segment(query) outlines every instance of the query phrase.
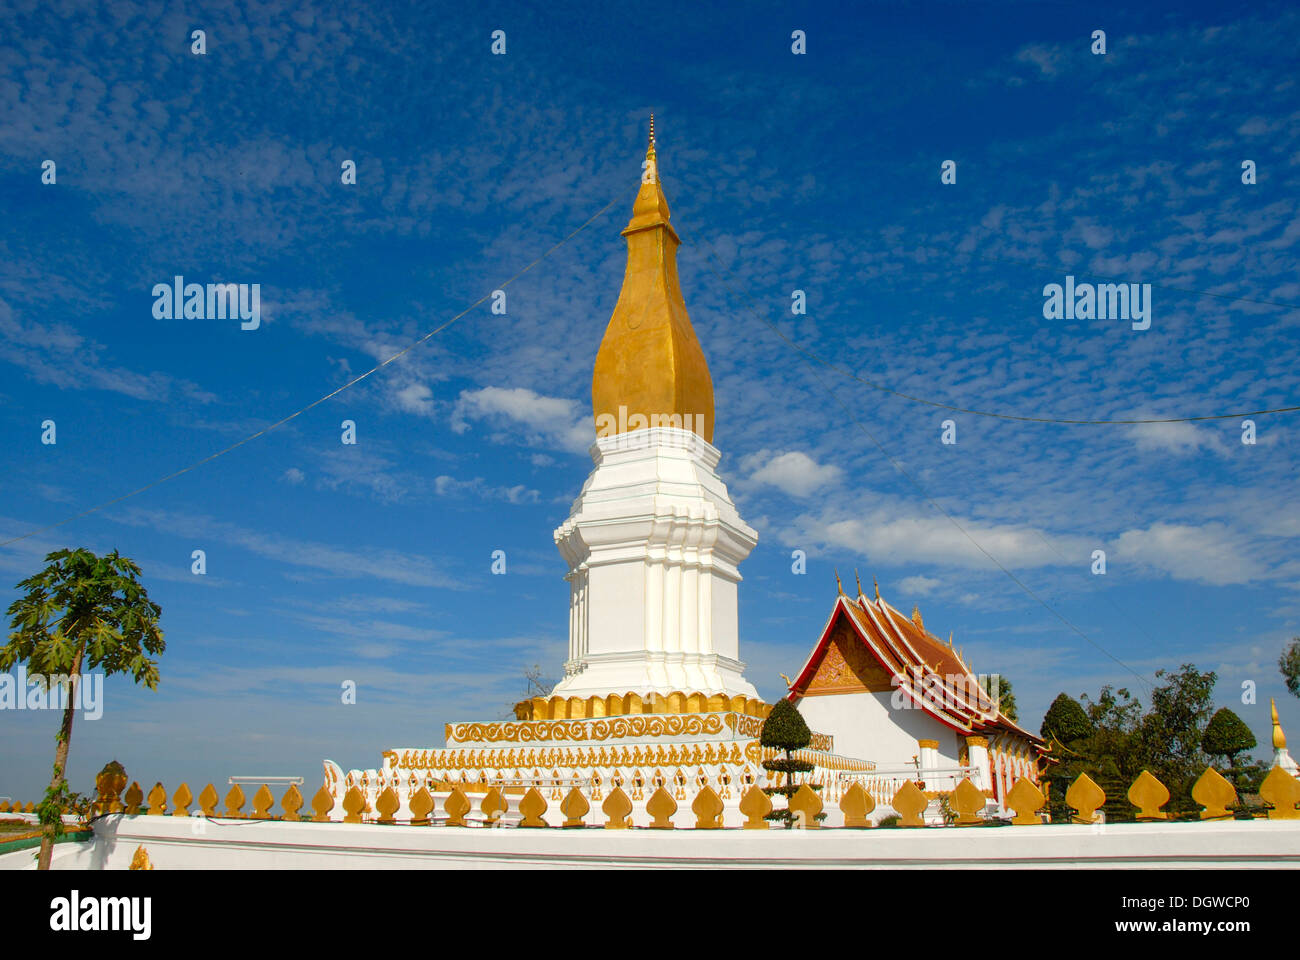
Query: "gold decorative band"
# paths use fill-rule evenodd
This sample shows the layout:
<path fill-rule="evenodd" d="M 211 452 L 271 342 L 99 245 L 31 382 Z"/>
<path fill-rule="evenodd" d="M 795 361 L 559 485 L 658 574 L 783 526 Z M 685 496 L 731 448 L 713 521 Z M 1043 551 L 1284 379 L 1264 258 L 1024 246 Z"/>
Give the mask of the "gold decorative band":
<path fill-rule="evenodd" d="M 387 751 L 382 755 L 396 770 L 425 771 L 506 770 L 580 770 L 617 767 L 652 767 L 723 764 L 738 766 L 745 764 L 749 744 L 743 747 L 741 741 L 686 744 L 580 747 L 462 749 Z"/>
<path fill-rule="evenodd" d="M 930 739 L 922 739 L 917 741 L 920 749 L 938 749 L 940 743 L 936 740 Z"/>
<path fill-rule="evenodd" d="M 465 723 L 448 725 L 447 743 L 486 742 L 522 743 L 558 741 L 601 741 L 634 737 L 693 736 L 721 733 L 723 728 L 722 714 L 703 715 L 633 716 L 596 720 L 499 722 L 491 723 Z"/>
<path fill-rule="evenodd" d="M 757 738 L 761 736 L 763 718 L 732 713 L 725 715 L 727 725 L 739 736 Z M 813 732 L 809 746 L 811 750 L 827 753 L 832 753 L 834 748 L 832 735 Z"/>
<path fill-rule="evenodd" d="M 623 694 L 613 693 L 606 696 L 534 698 L 517 703 L 514 708 L 517 721 L 529 721 L 568 719 L 583 719 L 650 714 L 666 715 L 731 712 L 765 718 L 771 707 L 760 700 L 739 695 L 728 698 L 721 694 L 687 693 L 676 691 L 665 695 L 656 693 L 646 698 L 631 692 Z"/>

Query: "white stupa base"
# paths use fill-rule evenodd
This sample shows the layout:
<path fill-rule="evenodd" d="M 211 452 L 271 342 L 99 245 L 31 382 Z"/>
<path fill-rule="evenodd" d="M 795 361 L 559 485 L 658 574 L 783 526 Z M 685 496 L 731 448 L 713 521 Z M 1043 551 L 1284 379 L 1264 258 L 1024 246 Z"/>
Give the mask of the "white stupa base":
<path fill-rule="evenodd" d="M 657 426 L 598 439 L 591 449 L 594 467 L 565 522 L 555 532 L 555 541 L 568 564 L 571 593 L 569 647 L 564 679 L 549 695 L 561 698 L 637 694 L 644 697 L 674 693 L 758 697 L 755 687 L 743 678 L 744 665 L 739 659 L 737 604 L 738 567 L 755 545 L 758 535 L 741 520 L 716 469 L 720 452 L 693 431 Z"/>

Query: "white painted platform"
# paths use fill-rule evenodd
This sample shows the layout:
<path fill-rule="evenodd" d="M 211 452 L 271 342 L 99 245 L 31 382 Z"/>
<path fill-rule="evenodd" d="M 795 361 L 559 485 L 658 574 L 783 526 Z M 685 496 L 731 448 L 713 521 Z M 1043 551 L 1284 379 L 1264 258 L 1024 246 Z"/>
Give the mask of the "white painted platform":
<path fill-rule="evenodd" d="M 999 867 L 1080 868 L 1145 868 L 1300 867 L 1300 821 L 1238 821 L 1109 825 L 1101 828 L 1072 825 L 1013 827 L 790 831 L 600 830 L 420 827 L 359 824 L 261 821 L 114 815 L 96 821 L 94 842 L 56 846 L 55 869 L 125 869 L 137 847 L 143 843 L 156 869 L 361 869 L 754 868 L 910 868 L 939 869 Z M 33 869 L 29 850 L 0 858 L 0 869 Z"/>

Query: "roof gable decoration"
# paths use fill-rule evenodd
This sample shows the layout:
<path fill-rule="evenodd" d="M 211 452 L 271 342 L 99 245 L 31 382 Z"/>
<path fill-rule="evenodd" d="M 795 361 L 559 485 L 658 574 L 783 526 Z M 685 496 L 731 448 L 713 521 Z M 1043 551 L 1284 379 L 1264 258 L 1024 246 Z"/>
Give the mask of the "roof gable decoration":
<path fill-rule="evenodd" d="M 956 649 L 925 630 L 917 607 L 910 618 L 879 597 L 873 601 L 860 593 L 856 599 L 840 593 L 818 643 L 789 689 L 792 701 L 807 695 L 893 690 L 891 706 L 896 709 L 922 709 L 963 735 L 998 727 L 1040 744 L 1041 740 L 1006 718 Z"/>

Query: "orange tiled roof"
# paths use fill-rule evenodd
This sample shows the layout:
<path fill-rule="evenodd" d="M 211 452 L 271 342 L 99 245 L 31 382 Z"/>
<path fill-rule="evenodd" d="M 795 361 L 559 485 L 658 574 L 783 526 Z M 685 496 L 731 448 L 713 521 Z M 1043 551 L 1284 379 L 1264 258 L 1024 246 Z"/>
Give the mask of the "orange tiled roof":
<path fill-rule="evenodd" d="M 790 688 L 790 700 L 795 703 L 804 695 L 824 656 L 839 623 L 847 622 L 856 638 L 892 676 L 894 685 L 922 709 L 962 734 L 1002 731 L 1018 734 L 1038 745 L 1041 739 L 1008 719 L 981 687 L 975 674 L 949 644 L 937 638 L 921 625 L 878 596 L 871 600 L 860 593 L 855 599 L 840 593 L 820 640 Z"/>

